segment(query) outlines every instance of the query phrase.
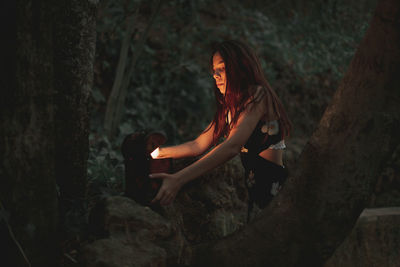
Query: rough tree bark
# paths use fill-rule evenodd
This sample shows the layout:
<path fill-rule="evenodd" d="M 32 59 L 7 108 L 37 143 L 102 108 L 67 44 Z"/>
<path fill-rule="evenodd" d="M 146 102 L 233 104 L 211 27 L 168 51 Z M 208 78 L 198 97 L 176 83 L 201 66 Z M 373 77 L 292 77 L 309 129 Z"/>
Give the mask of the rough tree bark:
<path fill-rule="evenodd" d="M 15 63 L 5 62 L 16 68 L 8 70 L 8 77 L 4 77 L 1 101 L 0 138 L 0 148 L 2 159 L 0 167 L 1 173 L 0 185 L 1 199 L 9 215 L 8 222 L 33 266 L 53 266 L 55 259 L 55 237 L 57 217 L 57 204 L 54 161 L 55 149 L 54 128 L 53 79 L 54 72 L 52 51 L 54 47 L 52 36 L 53 28 L 51 22 L 53 9 L 48 1 L 30 1 L 26 0 L 16 2 L 16 17 L 10 18 L 16 22 L 16 36 L 14 32 L 15 46 L 6 51 L 2 50 L 2 54 L 9 53 L 15 55 Z M 10 259 L 14 265 L 18 266 L 18 260 Z"/>
<path fill-rule="evenodd" d="M 11 28 L 4 37 L 8 49 L 1 49 L 2 63 L 7 65 L 1 77 L 2 96 L 0 100 L 0 154 L 2 158 L 0 165 L 0 200 L 7 213 L 6 220 L 25 253 L 32 266 L 57 266 L 56 262 L 59 254 L 57 249 L 58 201 L 56 179 L 58 175 L 62 195 L 82 196 L 84 189 L 84 180 L 86 176 L 86 160 L 88 152 L 87 120 L 86 107 L 89 89 L 91 85 L 91 77 L 94 54 L 94 3 L 90 1 L 37 1 L 27 0 L 13 1 L 3 1 L 1 13 L 8 19 L 3 25 Z M 16 256 L 5 258 L 7 266 L 23 266 L 23 261 Z M 4 236 L 0 236 L 0 242 L 4 241 Z M 5 257 L 1 257 L 1 266 Z"/>
<path fill-rule="evenodd" d="M 55 7 L 54 40 L 54 77 L 55 107 L 55 126 L 56 180 L 59 187 L 61 224 L 66 221 L 79 229 L 82 225 L 85 211 L 84 207 L 80 207 L 84 202 L 86 191 L 86 182 L 87 172 L 89 121 L 87 108 L 93 77 L 93 65 L 95 52 L 96 28 L 96 20 L 95 11 L 97 0 L 64 0 L 51 5 Z"/>
<path fill-rule="evenodd" d="M 321 266 L 350 232 L 373 190 L 373 186 L 384 163 L 399 143 L 400 129 L 400 0 L 380 0 L 377 6 L 369 27 L 350 64 L 349 68 L 317 128 L 301 154 L 297 172 L 292 174 L 283 190 L 263 212 L 261 218 L 255 221 L 243 230 L 213 244 L 204 244 L 197 247 L 193 262 L 198 266 Z"/>

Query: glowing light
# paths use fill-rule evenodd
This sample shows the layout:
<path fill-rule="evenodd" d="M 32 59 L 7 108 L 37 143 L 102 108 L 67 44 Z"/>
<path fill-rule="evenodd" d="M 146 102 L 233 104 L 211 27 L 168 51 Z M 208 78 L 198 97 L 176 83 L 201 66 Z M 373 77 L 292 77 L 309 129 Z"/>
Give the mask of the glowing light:
<path fill-rule="evenodd" d="M 151 156 L 153 159 L 158 157 L 159 153 L 159 148 L 156 148 L 151 154 Z"/>

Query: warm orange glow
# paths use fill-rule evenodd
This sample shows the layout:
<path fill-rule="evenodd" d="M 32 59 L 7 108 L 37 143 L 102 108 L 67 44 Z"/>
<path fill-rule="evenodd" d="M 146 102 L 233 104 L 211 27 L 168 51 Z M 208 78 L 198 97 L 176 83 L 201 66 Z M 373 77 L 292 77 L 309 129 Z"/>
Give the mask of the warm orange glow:
<path fill-rule="evenodd" d="M 159 153 L 159 148 L 156 148 L 151 154 L 151 156 L 153 159 L 158 157 Z"/>

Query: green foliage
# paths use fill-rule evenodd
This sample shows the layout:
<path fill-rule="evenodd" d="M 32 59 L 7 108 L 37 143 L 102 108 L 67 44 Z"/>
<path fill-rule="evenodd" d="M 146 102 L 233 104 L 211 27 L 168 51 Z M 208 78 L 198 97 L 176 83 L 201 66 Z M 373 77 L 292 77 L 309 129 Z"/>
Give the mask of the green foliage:
<path fill-rule="evenodd" d="M 99 11 L 97 48 L 95 67 L 95 78 L 91 105 L 92 123 L 91 146 L 88 172 L 91 186 L 104 188 L 99 191 L 116 192 L 123 189 L 123 169 L 119 146 L 125 135 L 134 131 L 145 128 L 161 129 L 165 131 L 168 137 L 167 144 L 174 144 L 186 141 L 197 136 L 211 120 L 214 112 L 214 102 L 212 89 L 213 81 L 209 71 L 210 50 L 212 43 L 226 39 L 242 39 L 254 47 L 259 54 L 268 79 L 281 98 L 294 124 L 297 135 L 305 137 L 311 133 L 342 76 L 368 24 L 372 3 L 366 0 L 358 6 L 343 0 L 316 1 L 297 7 L 292 5 L 292 1 L 274 1 L 267 5 L 264 1 L 251 1 L 253 4 L 245 4 L 241 1 L 223 1 L 217 2 L 208 0 L 196 1 L 173 0 L 165 3 L 152 28 L 131 80 L 125 105 L 125 114 L 119 129 L 119 134 L 114 140 L 108 140 L 103 136 L 102 129 L 105 105 L 113 83 L 121 42 L 126 32 L 126 20 L 128 16 L 135 16 L 135 29 L 129 57 L 134 55 L 136 46 L 152 12 L 155 1 L 104 1 Z"/>
<path fill-rule="evenodd" d="M 109 195 L 116 195 L 121 193 L 124 187 L 123 170 L 123 159 L 118 147 L 110 143 L 106 137 L 96 135 L 92 133 L 89 138 L 90 144 L 90 150 L 88 162 L 88 190 L 87 194 L 89 199 L 88 203 L 89 207 L 97 198 Z"/>

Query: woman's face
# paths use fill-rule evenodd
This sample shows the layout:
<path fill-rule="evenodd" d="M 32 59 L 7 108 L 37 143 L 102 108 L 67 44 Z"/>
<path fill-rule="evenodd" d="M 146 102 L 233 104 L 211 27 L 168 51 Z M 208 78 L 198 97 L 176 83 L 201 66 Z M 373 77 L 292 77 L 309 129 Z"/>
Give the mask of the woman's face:
<path fill-rule="evenodd" d="M 216 52 L 213 56 L 213 76 L 215 80 L 217 86 L 221 93 L 221 94 L 225 94 L 226 90 L 226 84 L 227 84 L 225 68 L 225 64 L 219 52 Z"/>

